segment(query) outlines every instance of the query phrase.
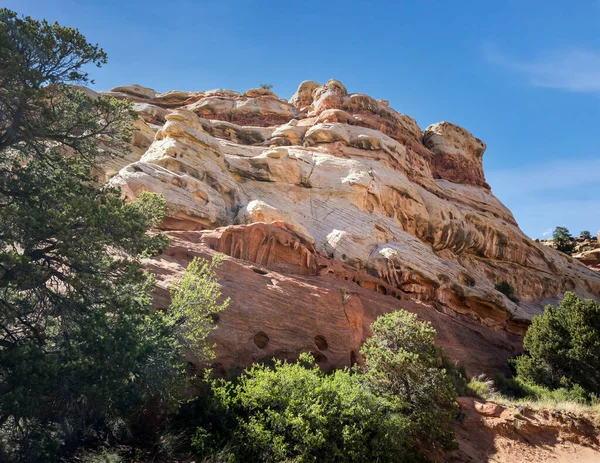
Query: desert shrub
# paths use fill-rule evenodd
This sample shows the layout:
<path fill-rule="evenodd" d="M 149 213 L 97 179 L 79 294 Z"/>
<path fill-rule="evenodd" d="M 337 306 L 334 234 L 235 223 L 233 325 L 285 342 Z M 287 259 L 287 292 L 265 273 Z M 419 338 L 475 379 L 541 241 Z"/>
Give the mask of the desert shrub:
<path fill-rule="evenodd" d="M 442 366 L 446 371 L 447 376 L 449 380 L 452 384 L 458 396 L 468 396 L 469 394 L 467 376 L 466 370 L 464 366 L 458 364 L 458 362 L 453 362 L 444 355 L 442 357 Z"/>
<path fill-rule="evenodd" d="M 593 237 L 592 236 L 589 230 L 585 230 L 581 232 L 581 237 L 585 240 L 589 240 Z"/>
<path fill-rule="evenodd" d="M 420 457 L 414 452 L 410 432 L 410 418 L 402 412 L 405 407 L 402 398 L 387 394 L 375 394 L 365 385 L 363 376 L 343 369 L 328 375 L 321 371 L 310 356 L 304 354 L 298 363 L 275 362 L 272 368 L 262 365 L 255 365 L 244 373 L 237 382 L 220 381 L 214 384 L 213 391 L 225 415 L 235 416 L 236 426 L 229 443 L 230 453 L 229 458 L 235 461 L 256 461 L 273 462 L 284 461 L 327 462 L 418 461 Z M 202 453 L 215 447 L 213 434 L 204 427 L 197 430 L 192 443 Z"/>
<path fill-rule="evenodd" d="M 273 87 L 273 85 L 269 83 L 261 83 L 260 86 L 260 88 L 267 90 L 271 90 Z"/>
<path fill-rule="evenodd" d="M 552 389 L 526 381 L 518 376 L 512 378 L 508 378 L 501 374 L 494 375 L 494 386 L 498 389 L 492 396 L 493 400 L 510 405 L 518 405 L 523 404 L 537 408 L 563 410 L 567 410 L 577 412 L 592 410 L 598 403 L 597 396 L 588 394 L 580 385 L 573 385 L 569 388 L 563 387 Z"/>
<path fill-rule="evenodd" d="M 503 294 L 507 297 L 512 301 L 514 302 L 518 302 L 519 301 L 517 297 L 515 295 L 515 289 L 511 284 L 506 281 L 503 280 L 495 284 L 495 289 Z"/>
<path fill-rule="evenodd" d="M 570 233 L 568 229 L 564 227 L 557 226 L 553 233 L 553 241 L 555 245 L 558 250 L 566 253 L 570 253 L 573 249 L 574 245 L 573 242 L 573 238 Z"/>
<path fill-rule="evenodd" d="M 535 398 L 535 394 L 528 384 L 519 378 L 515 377 L 508 377 L 501 373 L 496 373 L 492 379 L 495 387 L 499 393 L 508 398 L 515 399 L 528 398 Z"/>
<path fill-rule="evenodd" d="M 456 393 L 452 380 L 443 367 L 442 352 L 434 343 L 435 331 L 428 322 L 420 322 L 415 315 L 406 311 L 400 311 L 380 316 L 371 326 L 374 335 L 366 341 L 361 350 L 366 359 L 366 379 L 371 388 L 378 394 L 391 394 L 401 403 L 403 415 L 407 417 L 410 423 L 409 433 L 413 438 L 430 444 L 447 448 L 454 446 L 454 435 L 452 424 L 457 414 Z"/>
<path fill-rule="evenodd" d="M 171 325 L 176 327 L 176 332 L 180 343 L 200 361 L 206 361 L 213 357 L 212 347 L 207 341 L 208 336 L 216 327 L 213 321 L 215 316 L 229 306 L 229 299 L 222 300 L 222 294 L 215 270 L 220 266 L 223 260 L 223 256 L 217 253 L 210 262 L 201 258 L 195 258 L 189 263 L 183 276 L 173 287 L 171 291 L 171 304 L 166 316 Z"/>
<path fill-rule="evenodd" d="M 548 304 L 543 315 L 535 316 L 524 338 L 524 347 L 529 354 L 515 358 L 514 363 L 518 377 L 525 382 L 542 386 L 551 390 L 562 388 L 573 391 L 579 397 L 582 390 L 589 394 L 600 395 L 600 389 L 600 309 L 600 305 L 592 300 L 583 300 L 571 292 L 567 292 L 557 307 Z"/>
<path fill-rule="evenodd" d="M 488 399 L 495 394 L 496 390 L 493 381 L 486 376 L 482 374 L 477 376 L 470 379 L 467 384 L 466 396 L 474 397 L 478 397 L 484 399 Z"/>
<path fill-rule="evenodd" d="M 101 449 L 97 451 L 88 451 L 77 458 L 84 463 L 123 463 L 125 460 L 115 451 L 111 449 Z"/>

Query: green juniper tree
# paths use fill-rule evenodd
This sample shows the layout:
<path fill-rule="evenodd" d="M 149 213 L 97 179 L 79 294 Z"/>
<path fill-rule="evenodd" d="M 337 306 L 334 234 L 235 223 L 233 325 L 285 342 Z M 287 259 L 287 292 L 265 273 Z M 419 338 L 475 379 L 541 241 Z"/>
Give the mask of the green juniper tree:
<path fill-rule="evenodd" d="M 557 307 L 548 304 L 542 315 L 534 317 L 524 339 L 524 347 L 529 355 L 517 357 L 514 362 L 519 377 L 526 381 L 552 389 L 564 388 L 569 389 L 575 388 L 582 389 L 588 394 L 600 395 L 600 315 L 600 305 L 592 300 L 583 300 L 571 292 L 567 292 Z"/>
<path fill-rule="evenodd" d="M 0 9 L 0 457 L 17 461 L 53 461 L 59 453 L 93 430 L 117 429 L 141 409 L 148 399 L 161 393 L 164 400 L 169 400 L 166 386 L 183 371 L 173 330 L 160 314 L 150 313 L 152 279 L 142 269 L 139 257 L 158 253 L 168 242 L 163 235 L 148 236 L 145 231 L 161 222 L 166 210 L 163 198 L 147 193 L 128 205 L 114 187 L 98 187 L 92 171 L 100 157 L 127 150 L 134 116 L 129 103 L 102 96 L 92 99 L 72 85 L 89 82 L 84 66 L 105 64 L 107 55 L 97 46 L 91 44 L 75 29 L 19 16 L 8 9 Z"/>
<path fill-rule="evenodd" d="M 436 332 L 428 322 L 420 322 L 415 314 L 404 311 L 398 311 L 378 317 L 371 327 L 373 334 L 364 344 L 361 351 L 365 356 L 366 376 L 372 389 L 380 394 L 392 394 L 403 403 L 402 413 L 407 416 L 411 426 L 410 434 L 412 438 L 450 449 L 455 445 L 452 425 L 457 413 L 456 394 L 452 381 L 443 367 L 442 350 L 435 345 L 434 338 Z"/>
<path fill-rule="evenodd" d="M 562 252 L 569 253 L 573 250 L 574 245 L 573 242 L 573 238 L 569 231 L 566 227 L 557 226 L 553 233 L 553 241 L 557 249 Z"/>

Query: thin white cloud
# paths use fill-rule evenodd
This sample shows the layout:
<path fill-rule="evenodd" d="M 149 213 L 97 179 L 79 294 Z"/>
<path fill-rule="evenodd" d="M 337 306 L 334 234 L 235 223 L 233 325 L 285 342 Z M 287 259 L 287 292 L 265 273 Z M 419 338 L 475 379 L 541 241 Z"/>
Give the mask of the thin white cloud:
<path fill-rule="evenodd" d="M 530 83 L 535 86 L 560 89 L 573 92 L 592 93 L 600 93 L 600 51 L 572 47 L 553 50 L 543 52 L 529 59 L 523 59 L 510 56 L 495 45 L 485 45 L 484 50 L 484 55 L 488 62 L 526 76 Z"/>

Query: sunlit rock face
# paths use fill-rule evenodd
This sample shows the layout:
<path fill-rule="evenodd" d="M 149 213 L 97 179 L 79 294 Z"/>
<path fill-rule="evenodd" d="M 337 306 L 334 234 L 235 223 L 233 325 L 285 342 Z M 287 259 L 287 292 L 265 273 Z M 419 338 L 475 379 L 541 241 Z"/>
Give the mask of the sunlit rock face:
<path fill-rule="evenodd" d="M 272 357 L 293 358 L 303 351 L 313 351 L 325 369 L 361 361 L 358 351 L 375 316 L 404 307 L 435 323 L 440 343 L 473 371 L 496 368 L 519 349 L 519 340 L 531 317 L 570 289 L 585 297 L 600 298 L 600 275 L 555 250 L 535 243 L 522 233 L 510 211 L 492 194 L 481 167 L 486 144 L 461 127 L 444 121 L 421 130 L 415 120 L 390 108 L 386 101 L 348 92 L 340 82 L 331 79 L 326 85 L 305 80 L 288 102 L 265 89 L 252 89 L 243 94 L 227 90 L 159 93 L 136 85 L 115 88 L 107 94 L 132 101 L 140 116 L 131 154 L 98 168 L 132 200 L 143 190 L 164 194 L 170 212 L 162 227 L 174 238 L 172 249 L 147 264 L 158 275 L 162 291 L 159 306 L 168 304 L 166 288 L 194 255 L 209 256 L 219 251 L 230 257 L 221 271 L 225 293 L 233 298 L 231 306 L 222 315 L 213 336 L 217 346 L 217 364 L 225 369 Z M 518 304 L 494 289 L 499 280 L 514 285 Z"/>

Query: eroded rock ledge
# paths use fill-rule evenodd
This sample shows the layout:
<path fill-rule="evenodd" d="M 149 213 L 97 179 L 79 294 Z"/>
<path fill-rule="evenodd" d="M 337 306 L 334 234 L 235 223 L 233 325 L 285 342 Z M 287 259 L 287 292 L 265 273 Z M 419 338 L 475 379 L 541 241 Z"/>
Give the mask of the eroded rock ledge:
<path fill-rule="evenodd" d="M 333 80 L 324 85 L 305 80 L 288 102 L 265 89 L 252 89 L 243 94 L 227 90 L 159 93 L 139 86 L 116 87 L 107 94 L 133 101 L 141 118 L 132 141 L 133 151 L 121 160 L 98 168 L 131 198 L 148 189 L 165 195 L 170 213 L 163 226 L 175 238 L 171 250 L 149 264 L 166 285 L 192 256 L 221 252 L 230 256 L 223 270 L 224 287 L 235 303 L 222 316 L 216 333 L 218 360 L 225 368 L 243 364 L 262 356 L 294 357 L 302 350 L 318 350 L 320 359 L 331 367 L 359 361 L 358 350 L 371 320 L 378 314 L 404 306 L 435 322 L 441 337 L 448 336 L 450 352 L 483 369 L 500 363 L 496 359 L 516 352 L 518 342 L 511 333 L 522 334 L 530 318 L 570 289 L 585 297 L 600 298 L 600 275 L 564 255 L 530 240 L 521 232 L 509 210 L 495 198 L 485 180 L 482 165 L 485 144 L 463 128 L 445 121 L 421 130 L 414 120 L 390 108 L 386 101 L 348 92 L 340 82 Z M 520 300 L 516 304 L 494 289 L 495 283 L 503 280 L 513 285 Z M 481 358 L 464 352 L 473 348 L 482 348 Z"/>

